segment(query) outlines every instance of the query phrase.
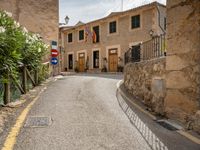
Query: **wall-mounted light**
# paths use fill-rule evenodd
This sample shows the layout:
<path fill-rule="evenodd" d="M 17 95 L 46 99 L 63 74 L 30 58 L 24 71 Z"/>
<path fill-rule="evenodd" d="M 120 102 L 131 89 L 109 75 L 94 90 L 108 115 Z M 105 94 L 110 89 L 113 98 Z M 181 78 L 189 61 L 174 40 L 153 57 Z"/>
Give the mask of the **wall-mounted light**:
<path fill-rule="evenodd" d="M 66 15 L 65 20 L 66 25 L 67 25 L 69 21 L 69 17 L 67 16 Z"/>
<path fill-rule="evenodd" d="M 149 32 L 150 36 L 153 37 L 154 35 L 154 31 L 151 29 Z"/>

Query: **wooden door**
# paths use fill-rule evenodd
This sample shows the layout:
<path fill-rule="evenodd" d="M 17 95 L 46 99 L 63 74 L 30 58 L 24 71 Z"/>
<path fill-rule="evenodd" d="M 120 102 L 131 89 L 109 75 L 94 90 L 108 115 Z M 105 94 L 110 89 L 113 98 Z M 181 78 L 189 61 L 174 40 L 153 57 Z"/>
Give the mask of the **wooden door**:
<path fill-rule="evenodd" d="M 117 49 L 113 49 L 109 50 L 109 71 L 112 72 L 117 72 L 118 60 L 118 58 Z"/>
<path fill-rule="evenodd" d="M 85 53 L 79 53 L 79 70 L 80 72 L 84 72 L 85 70 Z"/>

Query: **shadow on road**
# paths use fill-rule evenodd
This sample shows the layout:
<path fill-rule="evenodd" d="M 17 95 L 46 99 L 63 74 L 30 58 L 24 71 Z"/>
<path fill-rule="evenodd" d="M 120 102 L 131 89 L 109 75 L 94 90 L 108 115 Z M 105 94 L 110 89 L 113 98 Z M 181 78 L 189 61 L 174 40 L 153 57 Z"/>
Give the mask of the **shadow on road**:
<path fill-rule="evenodd" d="M 103 73 L 95 74 L 83 73 L 79 73 L 72 76 L 79 76 L 92 77 L 96 77 L 109 79 L 113 79 L 122 80 L 123 78 L 123 74 L 121 73 L 112 73 L 114 74 L 108 73 Z"/>

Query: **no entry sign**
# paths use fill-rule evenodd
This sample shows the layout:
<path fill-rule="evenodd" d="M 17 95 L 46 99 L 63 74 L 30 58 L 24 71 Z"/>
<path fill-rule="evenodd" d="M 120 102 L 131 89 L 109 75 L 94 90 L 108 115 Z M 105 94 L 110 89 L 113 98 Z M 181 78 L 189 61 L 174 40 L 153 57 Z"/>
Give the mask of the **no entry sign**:
<path fill-rule="evenodd" d="M 58 63 L 58 59 L 54 57 L 54 58 L 51 59 L 51 64 L 53 65 L 57 65 Z"/>
<path fill-rule="evenodd" d="M 52 49 L 51 52 L 51 56 L 53 57 L 57 57 L 58 55 L 58 51 L 56 49 Z"/>

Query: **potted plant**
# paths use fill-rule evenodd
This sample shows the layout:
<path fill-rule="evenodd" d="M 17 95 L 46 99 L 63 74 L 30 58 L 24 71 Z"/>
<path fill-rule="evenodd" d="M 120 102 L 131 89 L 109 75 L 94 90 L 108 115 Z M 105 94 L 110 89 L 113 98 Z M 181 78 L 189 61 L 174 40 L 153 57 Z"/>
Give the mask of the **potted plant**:
<path fill-rule="evenodd" d="M 102 67 L 101 72 L 107 72 L 107 67 L 106 66 L 107 62 L 107 58 L 105 57 L 102 58 L 103 62 L 103 69 Z"/>
<path fill-rule="evenodd" d="M 123 72 L 123 66 L 119 65 L 118 64 L 117 71 L 119 72 Z"/>
<path fill-rule="evenodd" d="M 75 63 L 75 67 L 74 70 L 77 74 L 79 71 L 78 61 L 76 59 Z"/>

